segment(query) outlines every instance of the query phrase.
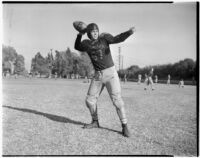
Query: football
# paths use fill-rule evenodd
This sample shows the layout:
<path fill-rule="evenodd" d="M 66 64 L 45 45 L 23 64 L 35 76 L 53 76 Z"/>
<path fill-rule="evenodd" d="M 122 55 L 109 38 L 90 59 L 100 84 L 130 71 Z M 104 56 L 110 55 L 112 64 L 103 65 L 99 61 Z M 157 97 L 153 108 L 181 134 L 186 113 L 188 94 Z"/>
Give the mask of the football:
<path fill-rule="evenodd" d="M 74 23 L 73 21 L 73 25 L 76 30 L 81 33 L 86 33 L 87 29 L 87 25 L 83 22 L 79 21 L 75 21 Z"/>

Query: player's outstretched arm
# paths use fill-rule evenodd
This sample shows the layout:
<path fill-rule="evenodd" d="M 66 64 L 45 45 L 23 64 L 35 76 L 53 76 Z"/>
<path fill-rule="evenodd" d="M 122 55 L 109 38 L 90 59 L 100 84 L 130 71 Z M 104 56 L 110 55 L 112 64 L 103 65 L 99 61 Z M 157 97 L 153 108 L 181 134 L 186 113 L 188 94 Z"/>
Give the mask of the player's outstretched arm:
<path fill-rule="evenodd" d="M 118 35 L 114 36 L 113 36 L 110 34 L 105 34 L 105 37 L 109 44 L 119 43 L 124 41 L 131 35 L 135 32 L 135 27 L 131 27 L 129 30 Z"/>

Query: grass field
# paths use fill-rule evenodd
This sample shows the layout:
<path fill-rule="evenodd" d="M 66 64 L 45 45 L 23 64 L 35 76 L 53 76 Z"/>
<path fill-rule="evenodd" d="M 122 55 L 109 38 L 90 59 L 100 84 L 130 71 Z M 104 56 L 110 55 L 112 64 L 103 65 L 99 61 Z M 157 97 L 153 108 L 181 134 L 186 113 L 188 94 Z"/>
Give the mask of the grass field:
<path fill-rule="evenodd" d="M 126 138 L 121 135 L 121 124 L 105 88 L 99 99 L 98 106 L 99 120 L 101 128 L 95 129 L 83 129 L 82 126 L 91 121 L 89 111 L 85 105 L 85 98 L 89 84 L 82 81 L 84 80 L 44 79 L 7 79 L 3 81 L 3 155 L 163 155 L 186 156 L 196 156 L 197 152 L 196 107 L 196 86 L 187 86 L 180 88 L 176 85 L 170 85 L 158 84 L 155 91 L 147 90 L 145 92 L 143 84 L 139 85 L 133 82 L 121 83 L 122 89 L 122 96 L 126 105 L 128 123 L 132 137 Z"/>

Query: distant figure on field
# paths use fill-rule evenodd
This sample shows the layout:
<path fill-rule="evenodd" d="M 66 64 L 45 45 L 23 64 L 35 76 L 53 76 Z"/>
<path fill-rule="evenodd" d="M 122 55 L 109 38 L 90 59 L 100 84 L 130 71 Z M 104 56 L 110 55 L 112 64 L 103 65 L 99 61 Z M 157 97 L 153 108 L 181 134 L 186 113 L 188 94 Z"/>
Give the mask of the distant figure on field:
<path fill-rule="evenodd" d="M 141 82 L 142 76 L 141 74 L 138 74 L 138 84 L 142 83 Z"/>
<path fill-rule="evenodd" d="M 154 69 L 152 67 L 150 71 L 147 76 L 147 74 L 145 74 L 145 86 L 144 90 L 147 90 L 147 86 L 151 85 L 151 89 L 154 90 L 156 89 L 152 86 L 154 85 L 152 78 L 153 77 L 153 73 Z"/>
<path fill-rule="evenodd" d="M 84 83 L 85 82 L 86 83 L 90 83 L 90 79 L 86 74 L 85 79 Z"/>
<path fill-rule="evenodd" d="M 57 80 L 57 76 L 58 78 L 57 72 L 55 72 L 55 80 Z"/>
<path fill-rule="evenodd" d="M 9 62 L 11 67 L 9 68 L 11 68 L 10 71 L 11 69 L 10 74 L 13 75 L 14 73 L 15 63 L 15 59 L 14 61 L 7 61 Z"/>
<path fill-rule="evenodd" d="M 127 81 L 127 75 L 125 73 L 124 78 L 124 83 L 128 82 Z"/>
<path fill-rule="evenodd" d="M 8 70 L 6 73 L 6 78 L 9 78 L 10 76 L 10 74 Z"/>
<path fill-rule="evenodd" d="M 144 83 L 145 85 L 148 85 L 148 75 L 145 73 L 144 77 L 145 77 Z M 146 87 L 145 87 L 146 88 Z M 145 90 L 146 90 L 146 89 Z"/>
<path fill-rule="evenodd" d="M 159 83 L 158 82 L 158 77 L 159 76 L 155 75 L 155 84 Z"/>
<path fill-rule="evenodd" d="M 179 88 L 182 88 L 180 87 L 184 88 L 184 80 L 182 78 L 179 82 Z"/>
<path fill-rule="evenodd" d="M 170 81 L 171 77 L 170 74 L 168 74 L 167 85 L 170 85 Z"/>
<path fill-rule="evenodd" d="M 32 77 L 32 73 L 29 73 L 29 79 L 33 78 Z"/>
<path fill-rule="evenodd" d="M 16 78 L 17 80 L 18 75 L 16 72 L 14 75 L 15 80 Z"/>

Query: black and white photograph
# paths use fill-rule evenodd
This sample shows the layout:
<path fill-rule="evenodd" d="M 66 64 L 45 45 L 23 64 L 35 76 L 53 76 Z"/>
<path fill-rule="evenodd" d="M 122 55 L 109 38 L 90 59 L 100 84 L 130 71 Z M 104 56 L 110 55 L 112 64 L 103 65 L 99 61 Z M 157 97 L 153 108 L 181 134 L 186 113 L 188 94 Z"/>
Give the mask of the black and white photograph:
<path fill-rule="evenodd" d="M 2 156 L 31 156 L 123 156 L 161 156 L 194 157 L 198 156 L 198 100 L 197 94 L 199 86 L 199 70 L 197 41 L 198 33 L 198 2 L 185 1 L 181 2 L 166 1 L 162 2 L 145 2 L 139 1 L 117 2 L 98 2 L 92 1 L 66 2 L 46 1 L 41 2 L 31 1 L 16 2 L 2 1 L 2 8 L 2 99 Z"/>

